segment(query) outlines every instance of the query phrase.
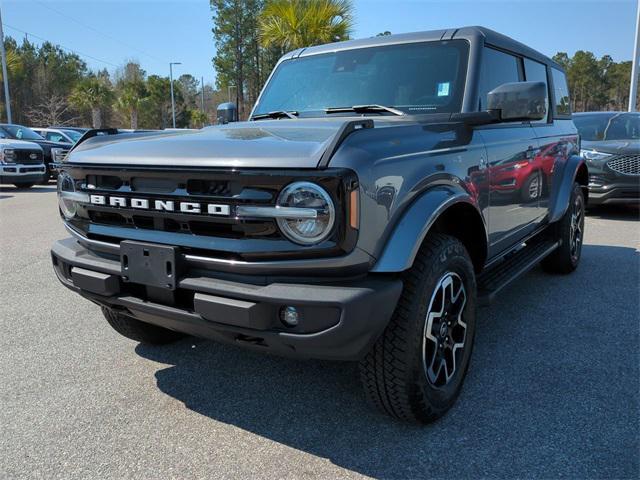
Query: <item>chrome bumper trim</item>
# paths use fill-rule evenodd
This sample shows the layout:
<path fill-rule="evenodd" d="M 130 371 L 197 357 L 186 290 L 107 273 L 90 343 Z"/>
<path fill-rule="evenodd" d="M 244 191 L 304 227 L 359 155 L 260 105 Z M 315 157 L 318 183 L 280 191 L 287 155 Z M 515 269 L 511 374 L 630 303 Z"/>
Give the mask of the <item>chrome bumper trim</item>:
<path fill-rule="evenodd" d="M 319 215 L 315 209 L 307 208 L 287 207 L 273 206 L 275 207 L 259 206 L 238 206 L 236 209 L 236 216 L 241 217 L 278 218 L 295 219 L 314 219 Z"/>
<path fill-rule="evenodd" d="M 4 163 L 0 163 L 0 175 L 8 177 L 15 176 L 17 177 L 27 175 L 43 174 L 46 173 L 46 166 L 43 164 L 22 164 Z M 23 169 L 27 169 L 31 171 L 22 171 Z M 16 170 L 14 171 L 7 171 L 7 169 Z"/>
<path fill-rule="evenodd" d="M 59 191 L 58 194 L 60 197 L 81 203 L 89 203 L 89 194 L 81 192 Z"/>

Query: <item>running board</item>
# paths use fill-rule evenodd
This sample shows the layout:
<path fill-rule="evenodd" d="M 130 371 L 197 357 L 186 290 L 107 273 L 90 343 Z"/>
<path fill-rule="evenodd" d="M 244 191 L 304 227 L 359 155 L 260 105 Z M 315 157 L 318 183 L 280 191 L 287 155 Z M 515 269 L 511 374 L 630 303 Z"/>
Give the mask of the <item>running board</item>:
<path fill-rule="evenodd" d="M 555 250 L 559 245 L 559 241 L 543 240 L 541 239 L 527 245 L 481 273 L 478 277 L 478 301 L 479 305 L 487 305 L 491 303 L 499 292 L 515 280 L 526 273 L 534 267 L 543 259 Z"/>

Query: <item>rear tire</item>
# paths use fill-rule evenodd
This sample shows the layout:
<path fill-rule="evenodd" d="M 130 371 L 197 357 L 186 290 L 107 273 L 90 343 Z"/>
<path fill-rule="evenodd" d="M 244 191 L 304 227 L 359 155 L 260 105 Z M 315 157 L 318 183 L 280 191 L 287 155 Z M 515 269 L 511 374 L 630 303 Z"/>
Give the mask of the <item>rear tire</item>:
<path fill-rule="evenodd" d="M 554 236 L 560 243 L 559 247 L 542 261 L 541 265 L 544 270 L 550 273 L 568 274 L 574 271 L 577 267 L 580 261 L 584 232 L 585 204 L 584 195 L 581 187 L 578 183 L 574 183 L 572 192 L 567 210 L 563 216 L 556 224 L 551 226 Z"/>
<path fill-rule="evenodd" d="M 146 323 L 104 307 L 101 309 L 107 321 L 115 331 L 126 337 L 144 344 L 159 345 L 171 343 L 178 340 L 184 336 L 184 334 Z"/>
<path fill-rule="evenodd" d="M 28 189 L 32 187 L 35 183 L 31 182 L 26 182 L 22 183 L 14 183 L 14 186 L 18 189 Z"/>
<path fill-rule="evenodd" d="M 427 237 L 416 258 L 413 267 L 405 273 L 403 292 L 390 322 L 383 334 L 360 363 L 360 377 L 369 401 L 389 415 L 406 421 L 429 423 L 441 417 L 455 402 L 460 392 L 469 365 L 475 332 L 476 286 L 473 265 L 465 248 L 455 237 L 433 233 Z"/>

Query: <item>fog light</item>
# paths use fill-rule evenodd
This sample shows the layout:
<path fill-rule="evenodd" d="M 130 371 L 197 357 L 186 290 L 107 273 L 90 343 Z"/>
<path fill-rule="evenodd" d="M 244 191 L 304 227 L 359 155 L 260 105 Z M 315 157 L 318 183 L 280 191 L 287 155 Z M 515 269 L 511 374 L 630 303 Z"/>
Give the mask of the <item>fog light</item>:
<path fill-rule="evenodd" d="M 280 318 L 283 323 L 284 324 L 289 327 L 294 327 L 298 325 L 299 321 L 299 312 L 294 306 L 288 306 L 281 308 L 280 313 Z"/>

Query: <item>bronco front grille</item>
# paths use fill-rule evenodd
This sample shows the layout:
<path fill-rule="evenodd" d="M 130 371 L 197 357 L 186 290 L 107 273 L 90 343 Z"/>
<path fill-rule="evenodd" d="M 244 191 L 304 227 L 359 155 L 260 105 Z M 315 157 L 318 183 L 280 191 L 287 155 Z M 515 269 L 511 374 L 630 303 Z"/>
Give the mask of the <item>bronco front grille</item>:
<path fill-rule="evenodd" d="M 640 175 L 640 155 L 619 155 L 612 159 L 607 162 L 607 166 L 613 171 L 620 174 L 637 176 Z"/>
<path fill-rule="evenodd" d="M 67 222 L 74 230 L 88 238 L 113 243 L 126 239 L 173 244 L 182 248 L 215 252 L 215 256 L 232 255 L 236 259 L 248 260 L 274 258 L 306 258 L 341 255 L 354 249 L 358 233 L 343 222 L 347 215 L 347 191 L 357 185 L 356 178 L 351 171 L 340 169 L 313 170 L 203 169 L 198 168 L 152 167 L 123 168 L 106 165 L 77 165 L 66 163 L 63 171 L 74 179 L 76 190 L 95 198 L 88 203 L 80 203 L 75 217 Z M 336 210 L 336 226 L 332 236 L 316 247 L 301 247 L 286 239 L 279 230 L 275 217 L 246 217 L 235 215 L 240 206 L 275 206 L 279 194 L 286 185 L 302 179 L 319 183 L 334 199 Z M 122 202 L 111 202 L 118 197 Z"/>

